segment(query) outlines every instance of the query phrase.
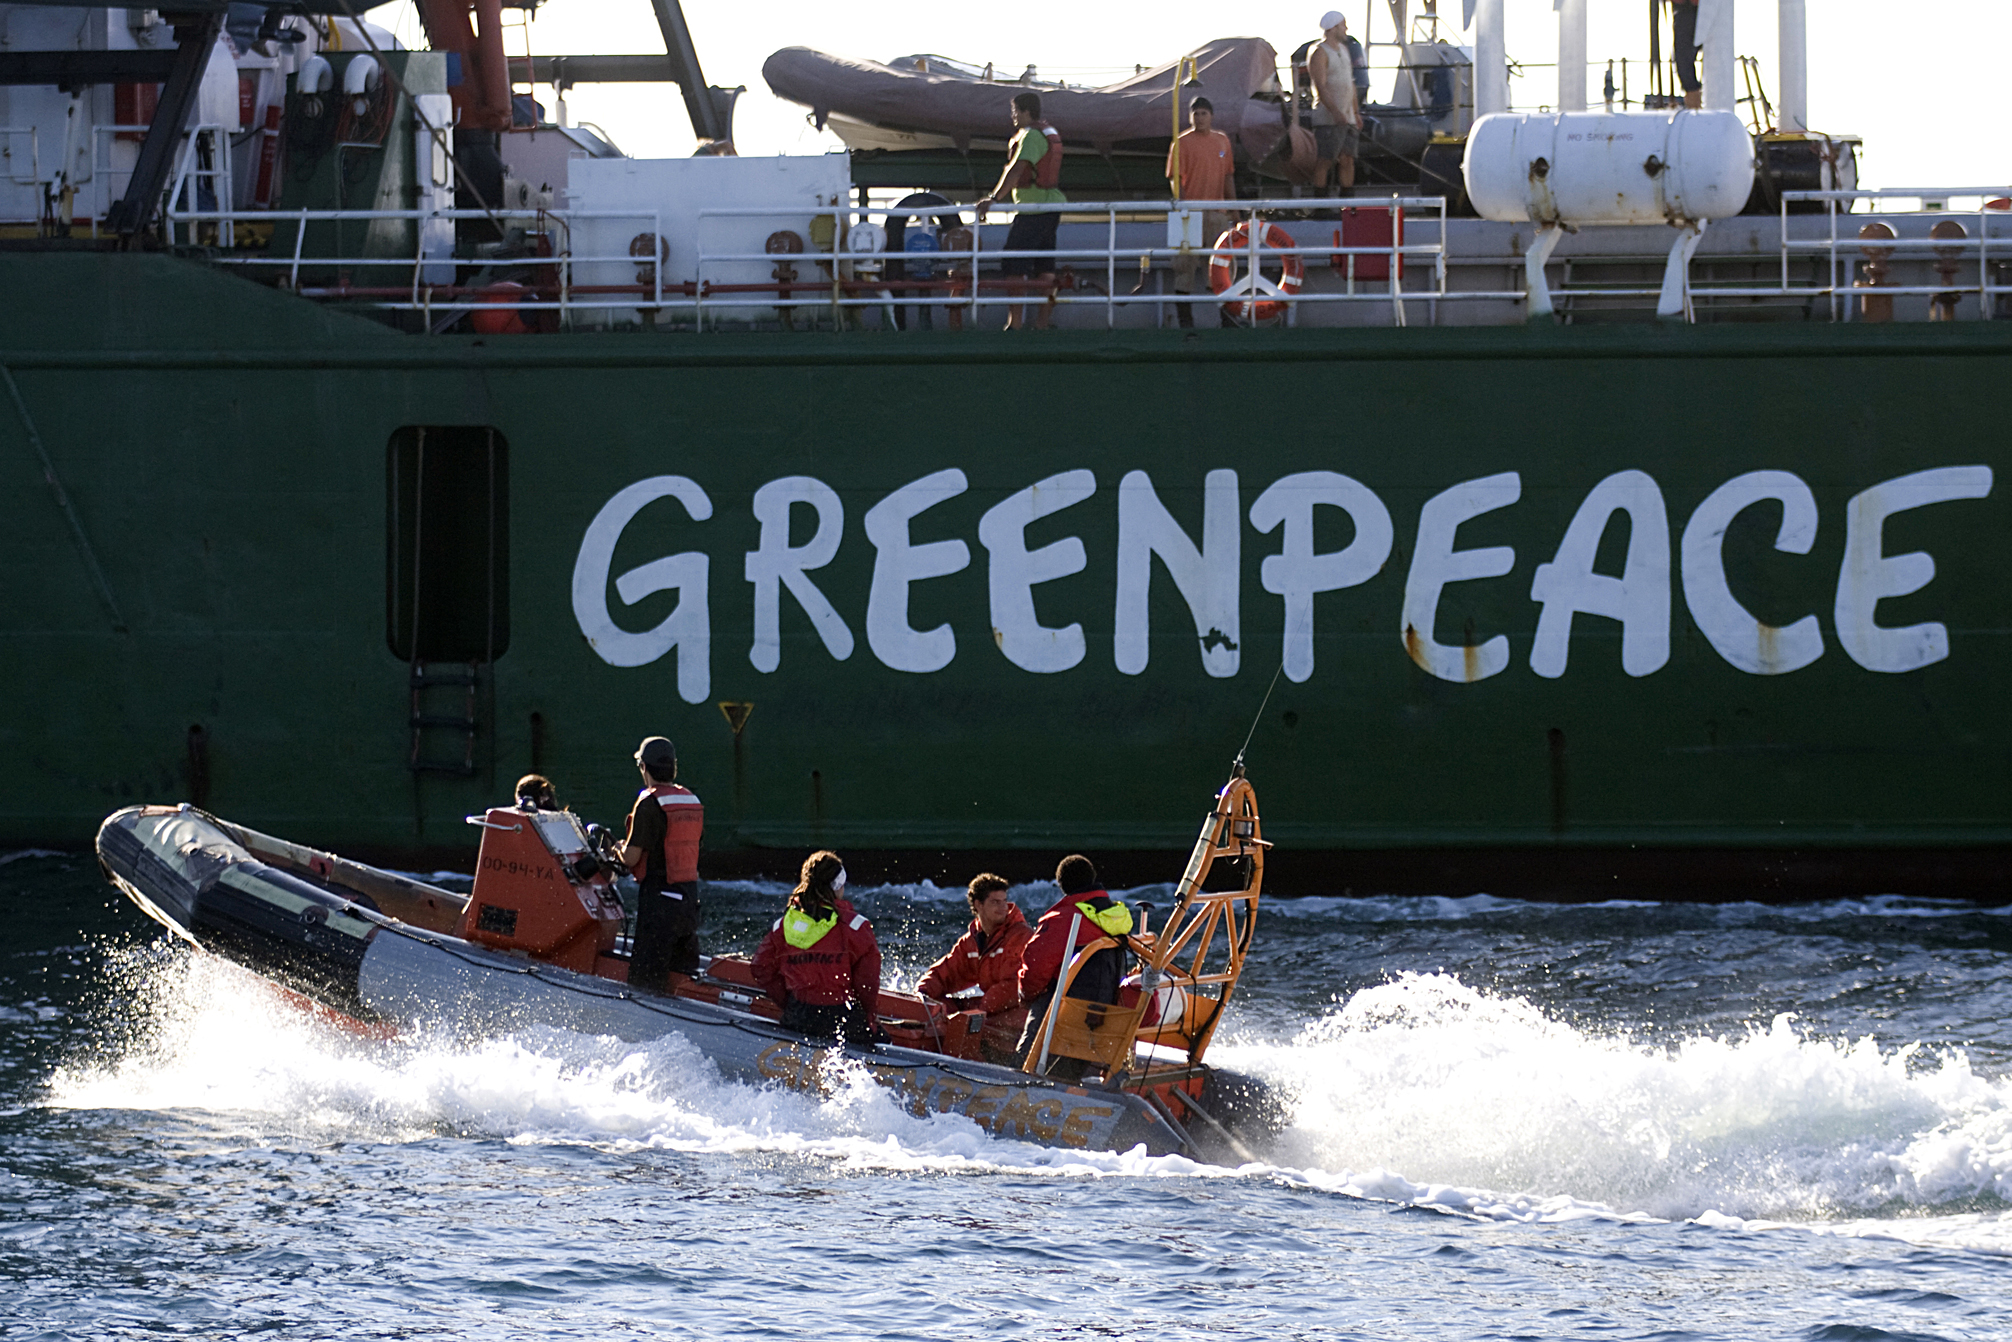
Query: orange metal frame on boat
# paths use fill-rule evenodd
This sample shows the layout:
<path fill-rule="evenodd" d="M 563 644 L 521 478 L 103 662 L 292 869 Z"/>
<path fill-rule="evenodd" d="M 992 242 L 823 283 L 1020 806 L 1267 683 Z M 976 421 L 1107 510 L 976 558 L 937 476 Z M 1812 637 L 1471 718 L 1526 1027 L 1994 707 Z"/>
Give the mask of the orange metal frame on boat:
<path fill-rule="evenodd" d="M 1144 927 L 1122 939 L 1142 964 L 1135 993 L 1112 1005 L 1068 997 L 1069 987 L 1095 954 L 1121 945 L 1120 938 L 1104 937 L 1079 949 L 1067 965 L 1024 1067 L 1028 1072 L 1044 1073 L 1052 1056 L 1075 1057 L 1102 1068 L 1108 1081 L 1135 1089 L 1134 1083 L 1118 1079 L 1135 1073 L 1138 1086 L 1151 1087 L 1160 1075 L 1168 1082 L 1195 1075 L 1242 973 L 1254 932 L 1266 848 L 1253 787 L 1239 768 L 1221 792 L 1198 837 L 1176 891 L 1176 903 L 1157 934 Z M 1184 1051 L 1184 1066 L 1138 1059 L 1138 1044 Z M 1234 889 L 1209 891 L 1208 880 L 1219 861 L 1226 861 L 1240 877 Z"/>

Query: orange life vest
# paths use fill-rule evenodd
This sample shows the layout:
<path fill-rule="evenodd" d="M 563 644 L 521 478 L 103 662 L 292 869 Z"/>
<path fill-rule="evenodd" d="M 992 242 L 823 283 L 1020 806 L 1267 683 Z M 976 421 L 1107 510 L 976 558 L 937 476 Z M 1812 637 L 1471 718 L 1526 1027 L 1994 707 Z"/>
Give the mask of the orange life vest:
<path fill-rule="evenodd" d="M 1059 186 L 1064 149 L 1060 133 L 1046 120 L 1033 123 L 1042 132 L 1047 143 L 1047 152 L 1034 166 L 1034 176 L 1033 185 L 1038 188 L 1055 188 Z"/>
<path fill-rule="evenodd" d="M 698 855 L 704 824 L 704 806 L 695 794 L 677 783 L 655 784 L 646 792 L 654 794 L 663 811 L 666 824 L 664 845 L 666 883 L 694 882 L 698 877 Z"/>

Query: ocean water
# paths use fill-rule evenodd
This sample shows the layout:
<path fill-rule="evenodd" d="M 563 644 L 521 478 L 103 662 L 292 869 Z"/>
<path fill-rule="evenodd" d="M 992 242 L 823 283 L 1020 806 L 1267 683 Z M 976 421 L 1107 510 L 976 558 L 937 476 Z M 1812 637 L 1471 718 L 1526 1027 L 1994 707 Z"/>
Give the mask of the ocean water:
<path fill-rule="evenodd" d="M 1284 1087 L 1294 1111 L 1277 1149 L 1241 1170 L 1134 1154 L 1066 1153 L 994 1138 L 959 1117 L 913 1118 L 865 1080 L 825 1099 L 725 1083 L 675 1036 L 644 1047 L 546 1029 L 471 1043 L 423 1034 L 387 1043 L 345 1037 L 299 1018 L 243 973 L 174 945 L 105 886 L 87 855 L 0 857 L 0 895 L 13 929 L 0 962 L 0 1338 L 560 1338 L 1799 1339 L 2012 1339 L 2012 913 L 1896 899 L 1769 907 L 1320 898 L 1267 902 L 1241 996 L 1213 1056 Z M 880 931 L 892 978 L 911 984 L 962 920 L 960 891 L 869 884 L 853 891 Z M 782 886 L 737 883 L 710 890 L 707 932 L 716 947 L 746 947 L 780 901 Z"/>

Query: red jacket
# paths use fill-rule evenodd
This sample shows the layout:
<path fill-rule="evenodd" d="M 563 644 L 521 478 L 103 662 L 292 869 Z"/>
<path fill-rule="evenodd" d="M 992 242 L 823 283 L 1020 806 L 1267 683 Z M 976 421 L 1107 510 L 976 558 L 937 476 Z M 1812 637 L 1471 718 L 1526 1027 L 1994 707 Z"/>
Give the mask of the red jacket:
<path fill-rule="evenodd" d="M 981 1007 L 990 1017 L 1014 1012 L 1019 999 L 1018 982 L 1024 949 L 1036 932 L 1016 905 L 1009 904 L 1007 918 L 995 934 L 984 935 L 975 920 L 950 951 L 932 965 L 916 989 L 921 995 L 939 1000 L 975 986 L 984 990 Z"/>
<path fill-rule="evenodd" d="M 880 987 L 881 953 L 869 922 L 843 898 L 836 900 L 837 922 L 821 939 L 807 949 L 790 945 L 785 936 L 782 919 L 778 919 L 760 945 L 752 964 L 752 976 L 774 1002 L 785 1007 L 792 1000 L 818 1006 L 864 1004 L 871 1012 Z"/>
<path fill-rule="evenodd" d="M 1032 937 L 1024 949 L 1018 980 L 1018 995 L 1022 1001 L 1032 1000 L 1052 988 L 1060 974 L 1065 960 L 1076 951 L 1104 937 L 1104 931 L 1088 917 L 1082 917 L 1073 944 L 1068 945 L 1071 920 L 1078 916 L 1078 903 L 1110 898 L 1105 890 L 1097 889 L 1065 896 L 1041 917 Z"/>

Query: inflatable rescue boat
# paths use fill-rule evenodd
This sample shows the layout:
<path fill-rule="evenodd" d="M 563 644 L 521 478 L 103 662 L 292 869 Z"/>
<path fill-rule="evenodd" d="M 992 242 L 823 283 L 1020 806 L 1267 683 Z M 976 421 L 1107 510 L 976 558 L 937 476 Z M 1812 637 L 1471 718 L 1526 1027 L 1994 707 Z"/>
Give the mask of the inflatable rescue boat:
<path fill-rule="evenodd" d="M 127 807 L 104 820 L 96 844 L 104 874 L 142 910 L 188 942 L 263 976 L 299 1006 L 363 1033 L 384 1036 L 443 1024 L 486 1035 L 538 1024 L 639 1042 L 675 1032 L 708 1056 L 726 1079 L 821 1092 L 844 1062 L 864 1068 L 915 1112 L 960 1113 L 997 1135 L 1064 1147 L 1185 1154 L 1213 1161 L 1250 1160 L 1276 1129 L 1278 1109 L 1265 1086 L 1202 1061 L 1240 976 L 1255 926 L 1265 853 L 1254 791 L 1239 767 L 1208 813 L 1163 925 L 1087 944 L 1067 964 L 1024 1070 L 987 1064 L 978 1052 L 984 1014 L 908 994 L 881 991 L 876 1010 L 887 1043 L 838 1046 L 785 1030 L 742 956 L 715 956 L 666 995 L 628 987 L 623 906 L 614 887 L 612 854 L 598 853 L 579 817 L 570 812 L 502 806 L 468 819 L 483 828 L 476 878 L 469 896 L 243 828 L 187 805 Z M 1134 969 L 1116 1005 L 1066 997 L 1068 985 L 1096 952 L 1122 945 Z M 1067 1082 L 1044 1075 L 1058 1056 L 1083 1060 L 1086 1081 Z"/>

